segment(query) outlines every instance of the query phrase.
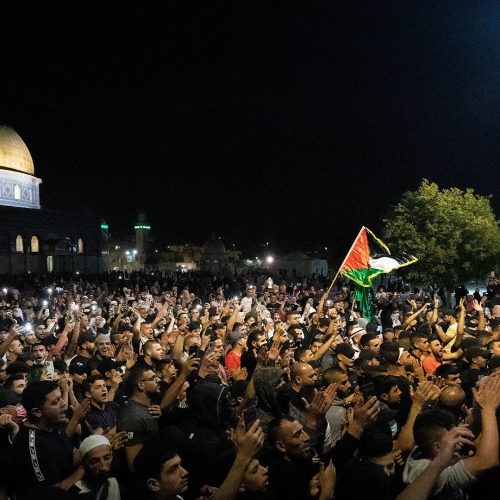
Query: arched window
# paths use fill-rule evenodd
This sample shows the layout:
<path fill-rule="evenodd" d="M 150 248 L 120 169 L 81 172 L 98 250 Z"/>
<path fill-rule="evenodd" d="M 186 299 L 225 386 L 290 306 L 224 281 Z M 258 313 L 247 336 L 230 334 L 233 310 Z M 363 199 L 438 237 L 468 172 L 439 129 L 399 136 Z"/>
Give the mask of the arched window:
<path fill-rule="evenodd" d="M 14 187 L 14 197 L 16 200 L 20 200 L 21 198 L 21 190 L 19 185 L 17 183 Z"/>
<path fill-rule="evenodd" d="M 16 252 L 18 252 L 23 253 L 24 249 L 23 244 L 23 240 L 21 236 L 22 235 L 17 235 L 16 240 Z"/>
<path fill-rule="evenodd" d="M 31 252 L 34 253 L 38 253 L 39 251 L 39 242 L 37 236 L 32 236 L 31 241 Z"/>
<path fill-rule="evenodd" d="M 79 254 L 83 254 L 84 252 L 84 247 L 83 240 L 80 238 L 79 237 L 77 244 L 78 255 Z"/>

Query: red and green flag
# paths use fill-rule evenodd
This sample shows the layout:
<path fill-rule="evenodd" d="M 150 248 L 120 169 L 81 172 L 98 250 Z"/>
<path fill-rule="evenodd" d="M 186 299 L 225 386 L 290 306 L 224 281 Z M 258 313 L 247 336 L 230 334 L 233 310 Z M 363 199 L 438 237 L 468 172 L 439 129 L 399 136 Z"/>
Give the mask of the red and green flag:
<path fill-rule="evenodd" d="M 418 260 L 416 257 L 404 254 L 396 256 L 391 254 L 387 246 L 368 229 L 366 227 L 362 227 L 346 257 L 339 271 L 346 277 L 363 287 L 370 287 L 374 279 L 381 274 L 390 272 L 398 268 L 412 264 Z"/>

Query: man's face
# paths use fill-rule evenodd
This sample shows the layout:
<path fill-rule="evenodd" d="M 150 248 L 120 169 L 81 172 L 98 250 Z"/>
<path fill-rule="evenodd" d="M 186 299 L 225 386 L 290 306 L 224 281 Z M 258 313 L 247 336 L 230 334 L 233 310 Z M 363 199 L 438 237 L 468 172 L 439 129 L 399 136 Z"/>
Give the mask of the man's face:
<path fill-rule="evenodd" d="M 21 343 L 18 339 L 16 339 L 12 341 L 10 345 L 9 350 L 13 355 L 19 356 L 23 354 L 23 347 Z"/>
<path fill-rule="evenodd" d="M 97 316 L 95 320 L 95 324 L 97 328 L 102 328 L 104 325 L 104 318 L 100 316 Z"/>
<path fill-rule="evenodd" d="M 307 363 L 312 360 L 313 356 L 311 349 L 306 349 L 302 356 L 302 358 L 301 362 L 303 362 Z"/>
<path fill-rule="evenodd" d="M 495 340 L 497 341 L 494 341 L 492 346 L 490 349 L 492 356 L 500 356 L 500 340 Z"/>
<path fill-rule="evenodd" d="M 257 458 L 252 459 L 245 472 L 244 479 L 244 485 L 246 491 L 255 492 L 263 492 L 267 490 L 268 484 L 268 468 L 261 465 Z"/>
<path fill-rule="evenodd" d="M 154 343 L 148 348 L 148 352 L 151 359 L 156 361 L 160 360 L 164 358 L 164 352 L 162 347 L 160 343 Z"/>
<path fill-rule="evenodd" d="M 46 396 L 45 400 L 41 408 L 39 409 L 42 417 L 48 425 L 54 425 L 65 422 L 66 418 L 66 404 L 61 395 L 61 392 L 59 388 L 57 388 Z"/>
<path fill-rule="evenodd" d="M 88 353 L 89 354 L 93 354 L 95 347 L 94 342 L 87 341 L 82 344 L 82 349 Z"/>
<path fill-rule="evenodd" d="M 473 358 L 473 362 L 480 368 L 485 368 L 487 364 L 487 360 L 485 357 L 481 356 L 478 356 Z"/>
<path fill-rule="evenodd" d="M 382 341 L 380 337 L 378 337 L 374 339 L 369 341 L 368 346 L 369 348 L 378 352 Z"/>
<path fill-rule="evenodd" d="M 85 379 L 86 381 L 87 375 L 86 373 L 80 374 L 74 373 L 70 375 L 74 383 L 78 384 L 82 384 Z"/>
<path fill-rule="evenodd" d="M 104 404 L 107 400 L 107 389 L 105 381 L 102 379 L 97 379 L 94 383 L 90 385 L 89 392 L 88 390 L 87 395 L 91 397 L 92 401 L 100 405 Z"/>
<path fill-rule="evenodd" d="M 340 379 L 337 383 L 337 393 L 341 398 L 345 398 L 352 394 L 353 390 L 352 385 L 349 380 L 347 374 L 342 374 L 344 375 L 341 375 Z"/>
<path fill-rule="evenodd" d="M 375 464 L 381 467 L 386 475 L 390 477 L 394 474 L 395 468 L 395 463 L 393 453 L 388 454 L 383 456 L 384 457 L 371 458 L 370 461 Z"/>
<path fill-rule="evenodd" d="M 182 467 L 182 463 L 180 457 L 177 455 L 171 459 L 166 461 L 163 465 L 160 476 L 158 496 L 160 498 L 175 498 L 175 496 L 186 492 L 188 486 L 187 482 L 188 478 L 188 471 Z"/>
<path fill-rule="evenodd" d="M 12 383 L 12 389 L 17 395 L 21 395 L 26 387 L 26 381 L 23 377 L 23 379 L 14 380 Z"/>
<path fill-rule="evenodd" d="M 140 327 L 140 333 L 147 338 L 152 338 L 153 336 L 153 329 L 150 323 L 142 323 Z"/>
<path fill-rule="evenodd" d="M 460 374 L 456 373 L 458 374 L 450 374 L 446 376 L 445 383 L 447 385 L 461 385 Z"/>
<path fill-rule="evenodd" d="M 144 385 L 144 391 L 149 397 L 153 397 L 159 393 L 160 389 L 158 382 L 159 382 L 159 379 L 153 370 L 146 370 L 143 375 L 142 381 Z"/>
<path fill-rule="evenodd" d="M 96 447 L 86 454 L 83 463 L 85 481 L 95 490 L 106 481 L 112 464 L 113 456 L 110 446 L 104 444 Z"/>
<path fill-rule="evenodd" d="M 305 458 L 309 457 L 311 453 L 309 435 L 304 430 L 302 425 L 296 420 L 292 421 L 285 420 L 281 423 L 280 432 L 281 451 L 284 451 L 289 457 Z"/>
<path fill-rule="evenodd" d="M 401 400 L 401 396 L 402 392 L 401 391 L 397 385 L 395 385 L 389 390 L 387 403 L 390 405 L 395 405 L 399 404 Z"/>
<path fill-rule="evenodd" d="M 424 338 L 419 338 L 415 344 L 416 348 L 423 352 L 429 352 L 429 343 L 428 339 Z"/>
<path fill-rule="evenodd" d="M 354 356 L 351 358 L 350 358 L 343 354 L 338 354 L 338 360 L 343 363 L 346 367 L 352 367 L 354 364 Z"/>
<path fill-rule="evenodd" d="M 108 357 L 110 354 L 110 350 L 111 342 L 106 340 L 104 342 L 104 340 L 95 343 L 97 352 L 101 357 Z"/>
<path fill-rule="evenodd" d="M 300 373 L 300 377 L 302 385 L 308 386 L 311 385 L 315 385 L 317 382 L 318 377 L 312 366 L 311 366 L 307 364 L 303 371 Z"/>
<path fill-rule="evenodd" d="M 298 325 L 299 323 L 300 318 L 300 314 L 296 313 L 298 314 L 293 313 L 295 314 L 291 314 L 288 318 L 288 323 L 291 325 Z"/>
<path fill-rule="evenodd" d="M 443 350 L 441 342 L 436 339 L 431 341 L 429 345 L 430 351 L 436 358 L 440 359 L 442 356 L 442 352 Z"/>
<path fill-rule="evenodd" d="M 255 297 L 255 288 L 251 287 L 252 288 L 248 288 L 246 292 L 247 296 L 247 297 L 251 298 Z"/>
<path fill-rule="evenodd" d="M 311 350 L 312 354 L 315 354 L 318 350 L 321 346 L 322 348 L 323 343 L 319 341 L 314 341 L 311 345 Z"/>
<path fill-rule="evenodd" d="M 497 304 L 493 306 L 492 313 L 492 317 L 495 318 L 500 318 L 500 305 Z"/>
<path fill-rule="evenodd" d="M 35 328 L 35 334 L 38 339 L 42 339 L 46 337 L 47 335 L 46 329 L 44 325 L 40 325 Z"/>
<path fill-rule="evenodd" d="M 34 332 L 33 331 L 29 331 L 24 334 L 24 341 L 26 345 L 31 345 L 31 346 L 37 343 L 38 340 Z"/>
<path fill-rule="evenodd" d="M 8 335 L 8 331 L 4 330 L 0 331 L 0 342 L 1 342 L 5 341 Z"/>
<path fill-rule="evenodd" d="M 40 364 L 44 363 L 47 357 L 48 353 L 46 347 L 43 345 L 39 344 L 34 346 L 33 345 L 32 352 L 34 359 L 35 357 L 35 363 Z"/>

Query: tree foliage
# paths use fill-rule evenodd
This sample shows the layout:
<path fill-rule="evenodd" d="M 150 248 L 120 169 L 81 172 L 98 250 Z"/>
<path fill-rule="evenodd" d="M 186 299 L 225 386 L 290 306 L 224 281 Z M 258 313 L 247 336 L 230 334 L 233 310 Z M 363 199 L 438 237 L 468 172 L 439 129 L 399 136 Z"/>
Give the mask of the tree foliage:
<path fill-rule="evenodd" d="M 392 253 L 405 252 L 420 258 L 418 262 L 400 270 L 408 279 L 417 284 L 434 284 L 452 286 L 471 280 L 484 279 L 488 273 L 499 268 L 500 258 L 500 227 L 491 206 L 489 198 L 474 194 L 473 188 L 463 191 L 458 188 L 441 189 L 434 183 L 424 180 L 416 191 L 406 192 L 385 221 L 384 237 Z"/>

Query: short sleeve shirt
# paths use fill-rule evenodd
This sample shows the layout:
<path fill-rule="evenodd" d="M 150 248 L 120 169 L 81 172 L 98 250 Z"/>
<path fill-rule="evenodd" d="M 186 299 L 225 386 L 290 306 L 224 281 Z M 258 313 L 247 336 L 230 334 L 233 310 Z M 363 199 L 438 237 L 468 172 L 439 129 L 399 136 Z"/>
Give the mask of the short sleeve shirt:
<path fill-rule="evenodd" d="M 133 439 L 128 440 L 126 446 L 131 446 L 143 443 L 146 438 L 151 434 L 157 432 L 159 428 L 157 419 L 153 418 L 149 412 L 147 407 L 133 400 L 128 400 L 126 404 L 121 409 L 117 424 L 117 431 L 133 432 Z"/>

